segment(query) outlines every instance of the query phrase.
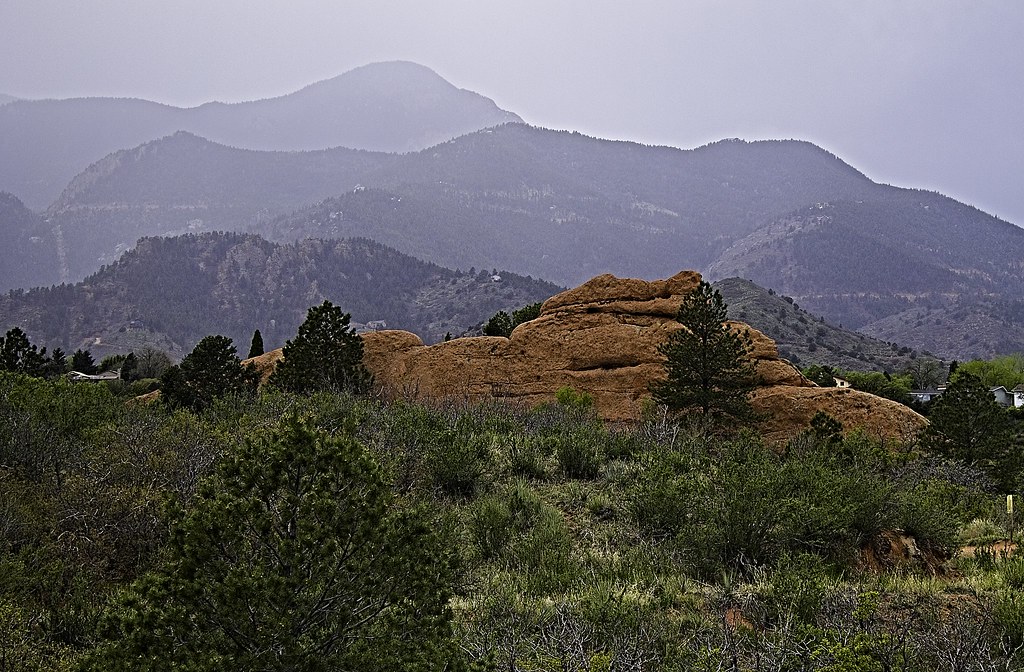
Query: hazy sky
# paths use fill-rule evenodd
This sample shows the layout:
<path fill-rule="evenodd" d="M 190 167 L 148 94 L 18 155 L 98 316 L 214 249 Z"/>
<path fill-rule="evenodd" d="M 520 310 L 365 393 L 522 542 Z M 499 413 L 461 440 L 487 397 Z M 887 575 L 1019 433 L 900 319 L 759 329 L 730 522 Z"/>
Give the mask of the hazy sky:
<path fill-rule="evenodd" d="M 280 95 L 373 61 L 404 59 L 427 65 L 457 86 L 482 93 L 535 125 L 576 130 L 593 135 L 689 148 L 726 137 L 807 139 L 827 148 L 878 181 L 938 190 L 1024 226 L 1024 3 L 1019 0 L 751 0 L 744 2 L 700 0 L 631 1 L 334 0 L 0 0 L 0 92 L 23 97 L 133 96 L 189 107 L 210 100 L 235 101 Z"/>

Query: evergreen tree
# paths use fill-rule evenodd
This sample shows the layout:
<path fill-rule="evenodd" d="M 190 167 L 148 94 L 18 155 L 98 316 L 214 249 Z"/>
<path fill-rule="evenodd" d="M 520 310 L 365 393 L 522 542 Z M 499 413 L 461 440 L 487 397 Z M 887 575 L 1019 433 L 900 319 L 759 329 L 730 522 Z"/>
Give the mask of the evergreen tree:
<path fill-rule="evenodd" d="M 78 349 L 73 353 L 71 363 L 71 370 L 88 375 L 93 375 L 97 373 L 98 369 L 91 353 L 87 350 Z"/>
<path fill-rule="evenodd" d="M 56 378 L 63 375 L 68 372 L 68 363 L 65 352 L 60 348 L 55 348 L 45 363 L 43 369 L 44 376 L 48 378 Z"/>
<path fill-rule="evenodd" d="M 454 640 L 448 603 L 452 592 L 454 554 L 440 540 L 420 512 L 400 509 L 376 466 L 348 431 L 334 438 L 291 417 L 280 428 L 248 441 L 224 462 L 215 478 L 205 485 L 172 531 L 165 566 L 137 583 L 109 613 L 106 642 L 85 666 L 95 670 L 408 670 L 466 670 L 466 658 Z"/>
<path fill-rule="evenodd" d="M 23 373 L 33 376 L 43 376 L 46 362 L 46 349 L 39 351 L 35 345 L 30 342 L 25 332 L 18 327 L 14 327 L 0 338 L 0 371 Z"/>
<path fill-rule="evenodd" d="M 485 324 L 483 328 L 484 335 L 510 337 L 513 330 L 521 324 L 539 318 L 542 302 L 536 302 L 513 311 L 511 315 L 504 311 L 500 311 L 491 317 Z"/>
<path fill-rule="evenodd" d="M 261 333 L 259 329 L 256 329 L 253 334 L 247 358 L 250 359 L 264 354 L 264 345 Z"/>
<path fill-rule="evenodd" d="M 673 332 L 658 349 L 665 358 L 666 379 L 653 382 L 650 387 L 654 399 L 674 411 L 683 413 L 697 411 L 704 417 L 748 419 L 753 415 L 747 396 L 756 387 L 753 366 L 748 357 L 752 344 L 748 334 L 736 332 L 726 324 L 726 305 L 719 292 L 702 280 L 698 286 L 684 297 L 676 317 L 683 328 Z"/>
<path fill-rule="evenodd" d="M 138 360 L 133 352 L 129 352 L 122 363 L 120 369 L 120 379 L 129 382 L 133 381 L 137 379 Z"/>
<path fill-rule="evenodd" d="M 966 371 L 961 367 L 942 395 L 932 402 L 929 413 L 929 425 L 921 432 L 920 441 L 922 447 L 945 456 L 955 458 L 974 466 L 984 469 L 1005 489 L 1015 486 L 1020 464 L 1011 448 L 1013 441 L 1013 424 L 1005 409 L 999 405 L 986 385 L 976 376 Z"/>
<path fill-rule="evenodd" d="M 506 311 L 500 311 L 489 319 L 483 328 L 483 334 L 487 336 L 494 336 L 509 337 L 514 327 L 512 318 Z"/>
<path fill-rule="evenodd" d="M 283 349 L 284 359 L 280 362 L 269 380 L 270 384 L 285 390 L 300 393 L 311 393 L 317 391 L 364 393 L 370 388 L 371 376 L 362 364 L 363 350 L 362 338 L 350 327 L 350 314 L 342 312 L 340 308 L 325 300 L 321 305 L 309 309 L 306 320 L 300 325 L 297 337 L 287 342 Z"/>
<path fill-rule="evenodd" d="M 209 407 L 216 398 L 232 394 L 250 395 L 255 393 L 259 382 L 259 374 L 253 367 L 243 366 L 236 354 L 236 350 L 231 339 L 223 336 L 207 336 L 198 343 L 190 354 L 185 357 L 179 366 L 169 368 L 161 378 L 161 397 L 172 407 L 184 407 L 199 411 Z"/>

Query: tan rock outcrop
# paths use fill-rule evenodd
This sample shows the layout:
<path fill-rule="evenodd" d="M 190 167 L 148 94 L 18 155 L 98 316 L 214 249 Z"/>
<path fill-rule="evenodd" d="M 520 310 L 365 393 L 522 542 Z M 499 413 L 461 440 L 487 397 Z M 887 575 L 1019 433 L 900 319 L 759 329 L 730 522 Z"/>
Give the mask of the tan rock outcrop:
<path fill-rule="evenodd" d="M 426 347 L 415 334 L 398 331 L 383 331 L 364 334 L 364 363 L 374 376 L 376 384 L 387 396 L 429 400 L 455 398 L 475 401 L 493 398 L 511 399 L 531 405 L 553 400 L 558 389 L 565 386 L 591 393 L 600 416 L 611 421 L 639 420 L 650 382 L 664 375 L 663 360 L 656 347 L 681 326 L 674 319 L 683 295 L 699 285 L 700 274 L 686 270 L 666 280 L 648 281 L 603 275 L 545 301 L 539 317 L 516 328 L 509 339 L 498 337 L 462 338 Z M 814 387 L 792 364 L 780 358 L 774 341 L 744 323 L 732 322 L 733 328 L 748 330 L 753 343 L 751 354 L 762 385 L 753 396 L 754 407 L 766 415 L 764 430 L 771 439 L 783 439 L 804 429 L 817 410 L 825 410 L 848 428 L 865 427 L 869 433 L 887 438 L 900 438 L 925 422 L 908 408 L 868 394 Z M 268 353 L 260 364 L 271 367 L 280 354 Z"/>

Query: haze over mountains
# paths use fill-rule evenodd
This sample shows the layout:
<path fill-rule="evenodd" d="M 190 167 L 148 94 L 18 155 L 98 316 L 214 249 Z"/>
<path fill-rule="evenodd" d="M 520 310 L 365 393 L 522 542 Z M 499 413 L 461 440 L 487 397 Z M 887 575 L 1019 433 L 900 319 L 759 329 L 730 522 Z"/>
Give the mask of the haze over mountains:
<path fill-rule="evenodd" d="M 213 102 L 193 108 L 179 108 L 139 99 L 92 98 L 13 101 L 0 109 L 0 190 L 13 193 L 32 209 L 47 208 L 74 176 L 107 154 L 183 130 L 232 146 L 269 150 L 311 150 L 342 146 L 350 148 L 398 152 L 418 150 L 483 127 L 520 119 L 516 114 L 499 109 L 491 100 L 462 89 L 458 89 L 424 66 L 401 61 L 367 65 L 278 98 L 232 104 Z"/>
<path fill-rule="evenodd" d="M 77 280 L 114 261 L 140 237 L 220 230 L 251 232 L 282 244 L 310 238 L 367 237 L 414 257 L 452 268 L 504 268 L 571 286 L 600 273 L 649 278 L 667 277 L 684 268 L 700 269 L 711 279 L 740 276 L 792 297 L 808 310 L 842 326 L 947 357 L 967 358 L 1024 349 L 1024 277 L 1024 230 L 939 194 L 878 184 L 833 155 L 807 142 L 724 140 L 691 151 L 606 140 L 512 123 L 484 129 L 489 119 L 518 119 L 482 97 L 456 89 L 419 65 L 393 63 L 365 67 L 283 98 L 238 106 L 208 105 L 188 110 L 210 130 L 268 146 L 303 146 L 326 107 L 339 111 L 338 128 L 365 124 L 380 146 L 426 137 L 446 119 L 471 120 L 479 129 L 418 151 L 402 154 L 339 148 L 314 151 L 262 151 L 232 148 L 188 132 L 174 132 L 101 157 L 70 181 L 44 214 L 36 215 L 11 196 L 0 202 L 0 233 L 8 243 L 0 254 L 0 289 Z M 305 126 L 287 117 L 315 119 Z M 33 123 L 44 129 L 44 114 Z M 383 106 L 372 112 L 369 99 Z"/>

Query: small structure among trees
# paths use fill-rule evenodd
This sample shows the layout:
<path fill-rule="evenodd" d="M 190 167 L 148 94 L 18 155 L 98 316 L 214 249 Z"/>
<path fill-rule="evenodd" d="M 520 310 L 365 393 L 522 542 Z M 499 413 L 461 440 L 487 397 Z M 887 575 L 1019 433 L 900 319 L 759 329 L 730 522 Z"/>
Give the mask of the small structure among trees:
<path fill-rule="evenodd" d="M 749 333 L 735 331 L 727 323 L 726 305 L 720 293 L 704 280 L 684 298 L 675 319 L 684 327 L 672 333 L 658 349 L 665 358 L 666 379 L 654 382 L 650 387 L 654 400 L 679 413 L 695 412 L 706 418 L 720 420 L 726 418 L 745 420 L 754 415 L 747 397 L 756 385 L 753 363 L 748 358 L 752 345 Z"/>

